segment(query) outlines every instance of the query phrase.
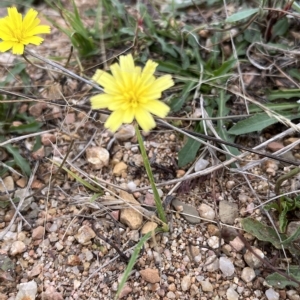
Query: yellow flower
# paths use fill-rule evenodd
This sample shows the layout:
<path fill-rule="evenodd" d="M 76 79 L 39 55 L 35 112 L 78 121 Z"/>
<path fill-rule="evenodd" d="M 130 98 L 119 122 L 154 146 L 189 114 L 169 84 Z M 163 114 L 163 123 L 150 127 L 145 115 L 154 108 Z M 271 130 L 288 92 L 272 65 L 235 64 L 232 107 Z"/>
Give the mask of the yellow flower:
<path fill-rule="evenodd" d="M 50 33 L 50 27 L 45 25 L 39 25 L 40 19 L 36 18 L 38 13 L 33 9 L 29 9 L 29 10 L 22 21 L 22 16 L 15 7 L 7 8 L 8 12 L 8 16 L 0 19 L 0 38 L 3 40 L 0 43 L 0 52 L 6 52 L 12 48 L 12 52 L 19 55 L 24 53 L 24 46 L 29 44 L 40 45 L 44 39 L 34 35 L 46 33 Z"/>
<path fill-rule="evenodd" d="M 156 79 L 153 75 L 158 64 L 149 59 L 143 70 L 139 67 L 135 66 L 133 58 L 131 54 L 124 56 L 120 56 L 120 63 L 111 65 L 110 68 L 112 75 L 101 70 L 97 70 L 93 78 L 98 84 L 104 87 L 104 93 L 90 98 L 92 109 L 98 109 L 107 108 L 112 111 L 104 126 L 114 132 L 124 123 L 131 123 L 135 118 L 142 129 L 148 131 L 156 126 L 156 124 L 151 113 L 163 118 L 167 115 L 170 109 L 166 104 L 158 100 L 161 96 L 163 91 L 175 85 L 170 75 L 165 75 Z"/>

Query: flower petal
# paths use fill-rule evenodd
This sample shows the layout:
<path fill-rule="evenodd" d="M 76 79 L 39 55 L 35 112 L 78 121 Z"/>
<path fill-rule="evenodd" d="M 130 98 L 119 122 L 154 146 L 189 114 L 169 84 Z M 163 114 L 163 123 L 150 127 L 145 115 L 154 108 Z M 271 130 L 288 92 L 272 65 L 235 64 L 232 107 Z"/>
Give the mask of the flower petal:
<path fill-rule="evenodd" d="M 164 76 L 157 78 L 152 84 L 150 90 L 157 92 L 161 92 L 173 86 L 174 85 L 174 81 L 172 79 L 171 75 L 164 75 Z"/>
<path fill-rule="evenodd" d="M 0 43 L 0 50 L 1 52 L 5 52 L 12 48 L 14 44 L 14 42 L 8 41 L 3 41 L 1 42 Z"/>
<path fill-rule="evenodd" d="M 22 39 L 22 44 L 26 45 L 30 44 L 39 45 L 43 42 L 44 39 L 40 37 L 36 36 L 32 36 Z"/>
<path fill-rule="evenodd" d="M 112 65 L 111 64 L 110 69 L 115 80 L 116 84 L 118 84 L 119 88 L 122 88 L 123 87 L 125 82 L 124 82 L 122 74 L 122 71 L 119 65 L 119 64 L 116 63 Z"/>
<path fill-rule="evenodd" d="M 11 8 L 7 8 L 8 14 L 7 18 L 6 16 L 5 18 L 8 24 L 10 24 L 18 28 L 22 25 L 22 15 L 19 13 L 18 12 L 16 7 L 9 7 Z"/>
<path fill-rule="evenodd" d="M 147 132 L 149 131 L 156 126 L 156 124 L 151 114 L 147 111 L 142 108 L 138 108 L 135 113 L 135 117 L 137 121 L 141 128 Z"/>
<path fill-rule="evenodd" d="M 156 100 L 148 101 L 146 105 L 139 105 L 143 108 L 153 114 L 159 117 L 164 118 L 169 112 L 170 111 L 170 107 L 164 103 L 160 101 Z"/>
<path fill-rule="evenodd" d="M 131 54 L 125 56 L 124 55 L 120 56 L 120 67 L 122 71 L 126 71 L 127 70 L 129 71 L 134 69 L 135 67 L 133 58 Z"/>
<path fill-rule="evenodd" d="M 24 53 L 24 45 L 20 43 L 14 43 L 13 48 L 12 50 L 13 54 L 20 55 Z"/>
<path fill-rule="evenodd" d="M 135 115 L 135 110 L 131 108 L 128 109 L 124 111 L 123 119 L 123 123 L 132 123 L 133 120 Z"/>
<path fill-rule="evenodd" d="M 120 73 L 119 73 L 122 77 L 123 84 L 123 88 L 127 90 L 132 90 L 135 83 L 140 74 L 141 70 L 140 68 L 134 66 L 134 62 L 133 58 L 131 54 L 130 54 L 126 56 L 120 56 Z"/>
<path fill-rule="evenodd" d="M 46 25 L 41 25 L 37 26 L 33 28 L 32 29 L 25 32 L 26 36 L 41 34 L 46 34 L 51 32 L 51 30 L 50 26 Z"/>
<path fill-rule="evenodd" d="M 149 80 L 153 79 L 154 78 L 153 74 L 154 75 L 155 70 L 158 65 L 158 64 L 152 61 L 153 60 L 148 60 L 142 72 L 141 77 L 141 82 L 142 82 L 144 86 L 149 84 Z"/>
<path fill-rule="evenodd" d="M 116 82 L 114 77 L 106 72 L 103 71 L 98 69 L 95 74 L 92 78 L 95 81 L 100 85 L 104 87 L 105 92 L 111 94 L 118 94 L 121 92 L 117 84 L 116 86 Z"/>
<path fill-rule="evenodd" d="M 122 125 L 123 121 L 123 116 L 124 112 L 121 110 L 116 110 L 110 115 L 105 124 L 105 127 L 109 129 L 113 132 L 117 131 L 120 126 Z"/>
<path fill-rule="evenodd" d="M 90 98 L 92 109 L 99 109 L 106 108 L 114 101 L 114 97 L 110 95 L 106 94 L 99 94 L 101 95 L 97 95 Z"/>
<path fill-rule="evenodd" d="M 24 28 L 22 28 L 26 31 L 36 26 L 40 23 L 40 21 L 37 17 L 38 13 L 37 11 L 31 8 L 32 9 L 29 9 L 23 20 L 24 26 Z"/>

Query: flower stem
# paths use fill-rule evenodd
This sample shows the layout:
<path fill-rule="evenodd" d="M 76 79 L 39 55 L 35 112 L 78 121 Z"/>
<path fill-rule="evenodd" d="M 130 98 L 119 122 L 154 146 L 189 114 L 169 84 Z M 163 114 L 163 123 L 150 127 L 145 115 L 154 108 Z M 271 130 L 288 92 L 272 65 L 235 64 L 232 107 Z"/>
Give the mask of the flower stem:
<path fill-rule="evenodd" d="M 162 202 L 159 195 L 155 184 L 154 179 L 146 151 L 144 145 L 139 129 L 138 125 L 136 125 L 135 128 L 136 133 L 138 140 L 141 152 L 143 159 L 144 165 L 149 179 L 153 192 L 155 202 L 158 213 L 158 215 L 159 219 L 167 225 L 167 220 L 165 212 L 162 205 Z M 168 230 L 168 226 L 164 226 L 162 227 Z"/>

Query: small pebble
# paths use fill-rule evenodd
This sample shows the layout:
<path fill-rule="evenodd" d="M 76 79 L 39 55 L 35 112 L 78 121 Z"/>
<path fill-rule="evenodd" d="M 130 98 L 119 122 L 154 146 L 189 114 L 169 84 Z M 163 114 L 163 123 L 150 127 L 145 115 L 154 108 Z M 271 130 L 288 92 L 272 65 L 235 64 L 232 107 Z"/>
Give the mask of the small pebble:
<path fill-rule="evenodd" d="M 208 258 L 205 263 L 207 266 L 206 265 L 206 270 L 209 272 L 214 272 L 218 270 L 219 268 L 219 259 L 214 255 L 209 257 Z"/>
<path fill-rule="evenodd" d="M 199 207 L 199 213 L 200 217 L 205 218 L 209 220 L 214 220 L 215 216 L 215 212 L 213 208 L 206 204 L 202 203 Z"/>
<path fill-rule="evenodd" d="M 231 287 L 229 288 L 228 288 L 226 292 L 227 300 L 238 300 L 239 298 L 239 296 L 237 292 Z"/>
<path fill-rule="evenodd" d="M 95 147 L 91 147 L 86 149 L 86 158 L 90 165 L 93 170 L 97 170 L 100 169 L 109 164 L 109 159 L 110 155 L 108 151 L 105 148 L 96 146 Z"/>
<path fill-rule="evenodd" d="M 150 221 L 149 221 L 147 222 L 143 225 L 143 226 L 141 230 L 141 234 L 144 235 L 148 233 L 149 232 L 153 231 L 157 228 L 158 224 L 154 222 Z"/>
<path fill-rule="evenodd" d="M 133 191 L 137 188 L 136 184 L 132 181 L 130 181 L 130 183 L 129 181 L 127 185 L 128 189 L 130 189 L 132 191 Z"/>
<path fill-rule="evenodd" d="M 0 191 L 5 194 L 7 190 L 8 191 L 14 190 L 14 180 L 12 176 L 8 176 L 3 179 L 3 185 L 1 181 L 0 183 Z"/>
<path fill-rule="evenodd" d="M 186 172 L 183 170 L 180 169 L 176 171 L 176 178 L 180 178 L 184 176 Z"/>
<path fill-rule="evenodd" d="M 282 149 L 283 147 L 284 149 L 284 147 L 283 143 L 274 141 L 272 142 L 267 145 L 267 149 L 271 151 L 271 152 L 275 152 Z"/>
<path fill-rule="evenodd" d="M 298 292 L 294 290 L 290 290 L 286 292 L 287 296 L 289 300 L 300 300 L 300 296 Z"/>
<path fill-rule="evenodd" d="M 191 285 L 191 277 L 188 275 L 187 275 L 183 277 L 181 281 L 181 285 L 182 291 L 186 291 L 189 290 L 189 289 Z"/>
<path fill-rule="evenodd" d="M 254 269 L 259 268 L 261 265 L 262 267 L 263 262 L 251 252 L 248 250 L 247 250 L 244 256 L 244 259 L 248 266 Z M 252 247 L 252 250 L 257 254 L 263 259 L 264 258 L 264 254 L 261 250 L 254 247 Z"/>
<path fill-rule="evenodd" d="M 219 267 L 222 272 L 224 276 L 232 276 L 234 273 L 235 269 L 233 264 L 228 258 L 224 257 L 220 257 L 219 260 Z"/>
<path fill-rule="evenodd" d="M 148 269 L 141 270 L 140 273 L 141 277 L 147 282 L 152 283 L 156 283 L 160 282 L 160 278 L 158 270 L 156 269 L 146 268 Z"/>
<path fill-rule="evenodd" d="M 176 211 L 179 211 L 183 213 L 181 216 L 187 221 L 192 224 L 196 224 L 200 223 L 199 214 L 195 207 L 187 204 L 177 199 L 175 199 L 172 201 L 172 205 Z"/>
<path fill-rule="evenodd" d="M 219 202 L 219 216 L 221 221 L 226 224 L 233 225 L 235 221 L 235 220 L 238 216 L 238 206 L 236 203 L 225 201 L 224 200 Z"/>
<path fill-rule="evenodd" d="M 116 176 L 121 176 L 124 171 L 125 173 L 125 171 L 127 168 L 127 164 L 126 164 L 122 161 L 118 163 L 114 166 L 113 171 L 113 175 Z"/>
<path fill-rule="evenodd" d="M 21 241 L 16 241 L 14 242 L 13 242 L 11 246 L 10 253 L 12 256 L 16 256 L 18 254 L 25 252 L 26 248 L 26 245 Z"/>
<path fill-rule="evenodd" d="M 169 291 L 166 296 L 167 296 L 167 299 L 176 299 L 176 295 L 171 291 Z"/>
<path fill-rule="evenodd" d="M 212 292 L 213 290 L 213 285 L 207 280 L 203 281 L 200 281 L 201 287 L 202 287 L 202 291 L 207 292 Z"/>
<path fill-rule="evenodd" d="M 89 244 L 91 239 L 95 237 L 96 235 L 94 231 L 88 226 L 87 225 L 83 225 L 83 226 L 79 228 L 78 232 L 75 236 L 75 237 L 80 244 L 85 245 Z"/>
<path fill-rule="evenodd" d="M 209 161 L 206 160 L 201 158 L 202 159 L 199 159 L 196 163 L 194 168 L 195 172 L 205 169 L 209 164 Z"/>
<path fill-rule="evenodd" d="M 228 181 L 227 180 L 226 187 L 227 189 L 231 190 L 235 185 L 235 181 L 230 181 L 232 180 Z"/>
<path fill-rule="evenodd" d="M 220 246 L 219 241 L 220 243 L 220 238 L 216 236 L 212 236 L 208 238 L 207 243 L 211 248 L 216 249 Z M 223 244 L 222 241 L 221 239 L 221 244 Z"/>
<path fill-rule="evenodd" d="M 37 291 L 37 285 L 35 281 L 33 279 L 32 281 L 21 283 L 17 286 L 18 290 L 15 300 L 25 300 L 23 299 L 30 300 L 35 300 Z"/>
<path fill-rule="evenodd" d="M 133 125 L 129 124 L 130 125 L 123 125 L 114 135 L 115 138 L 120 141 L 127 141 L 131 139 L 131 138 L 135 136 L 135 129 Z"/>
<path fill-rule="evenodd" d="M 243 281 L 247 283 L 253 281 L 253 280 L 256 276 L 255 272 L 252 268 L 248 267 L 245 267 L 242 271 L 241 277 Z"/>
<path fill-rule="evenodd" d="M 130 286 L 126 285 L 125 285 L 122 290 L 119 296 L 119 299 L 121 299 L 127 296 L 132 292 L 132 288 Z"/>
<path fill-rule="evenodd" d="M 55 246 L 58 251 L 61 251 L 64 247 L 60 242 L 56 242 L 58 243 L 55 243 Z"/>
<path fill-rule="evenodd" d="M 279 300 L 279 293 L 277 293 L 274 289 L 270 288 L 267 290 L 266 290 L 265 294 L 268 300 Z"/>
<path fill-rule="evenodd" d="M 236 237 L 231 241 L 230 242 L 230 246 L 231 246 L 238 252 L 242 250 L 245 246 L 244 244 L 238 236 Z"/>

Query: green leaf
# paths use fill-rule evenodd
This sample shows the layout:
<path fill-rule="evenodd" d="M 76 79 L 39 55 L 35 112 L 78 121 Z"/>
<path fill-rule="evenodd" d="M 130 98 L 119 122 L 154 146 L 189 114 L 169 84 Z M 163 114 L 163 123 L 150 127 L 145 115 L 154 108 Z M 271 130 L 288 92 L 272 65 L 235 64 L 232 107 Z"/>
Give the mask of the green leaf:
<path fill-rule="evenodd" d="M 225 91 L 221 89 L 220 93 L 220 97 L 216 98 L 216 101 L 218 105 L 218 112 L 217 116 L 219 117 L 223 117 L 227 116 L 230 110 L 227 106 L 226 108 L 226 103 L 229 99 L 231 95 L 225 95 Z M 217 131 L 219 135 L 224 141 L 233 142 L 234 142 L 234 137 L 229 135 L 225 125 L 224 119 L 219 119 L 217 122 Z M 240 153 L 238 149 L 230 146 L 226 146 L 230 153 L 234 155 L 239 155 Z"/>
<path fill-rule="evenodd" d="M 295 103 L 285 102 L 283 103 L 270 103 L 264 104 L 265 107 L 272 110 L 279 112 L 281 112 L 285 110 L 291 110 L 300 108 L 300 107 L 299 103 L 293 102 Z M 249 107 L 249 111 L 251 114 L 257 112 L 261 112 L 263 111 L 262 108 L 261 108 L 254 104 L 250 104 Z"/>
<path fill-rule="evenodd" d="M 300 227 L 298 227 L 296 231 L 289 237 L 283 241 L 282 240 L 282 245 L 286 246 L 290 244 L 294 241 L 297 240 L 300 235 Z"/>
<path fill-rule="evenodd" d="M 277 90 L 269 92 L 266 96 L 267 100 L 272 101 L 278 99 L 282 99 L 299 98 L 300 96 L 300 89 L 280 89 L 282 90 Z"/>
<path fill-rule="evenodd" d="M 31 172 L 31 169 L 29 164 L 27 160 L 22 157 L 19 153 L 19 149 L 9 144 L 3 146 L 9 153 L 13 155 L 15 163 L 22 171 L 25 175 L 29 176 Z"/>
<path fill-rule="evenodd" d="M 201 143 L 189 137 L 186 143 L 180 151 L 179 150 L 178 157 L 178 166 L 181 167 L 182 167 L 188 164 L 194 160 L 200 147 L 201 147 Z M 198 122 L 198 123 L 195 128 L 196 133 L 197 132 L 201 132 L 202 131 L 202 127 L 201 122 Z"/>
<path fill-rule="evenodd" d="M 172 111 L 174 112 L 178 112 L 182 107 L 188 98 L 192 89 L 196 86 L 197 82 L 196 82 L 192 80 L 185 83 L 181 96 L 179 97 L 181 98 L 173 98 L 170 102 L 170 106 Z"/>
<path fill-rule="evenodd" d="M 41 138 L 40 136 L 36 136 L 35 143 L 32 150 L 34 152 L 41 148 L 42 146 Z"/>
<path fill-rule="evenodd" d="M 273 38 L 277 36 L 282 36 L 288 31 L 289 27 L 289 23 L 287 18 L 285 17 L 276 22 L 276 23 L 272 29 L 272 34 Z"/>
<path fill-rule="evenodd" d="M 119 284 L 119 286 L 117 292 L 117 293 L 114 299 L 118 299 L 119 295 L 124 287 L 126 282 L 129 277 L 132 270 L 138 258 L 140 252 L 144 244 L 150 237 L 153 232 L 149 232 L 143 236 L 138 243 L 135 248 L 133 252 L 126 268 Z"/>
<path fill-rule="evenodd" d="M 293 2 L 292 8 L 299 13 L 300 13 L 300 6 L 297 2 Z"/>
<path fill-rule="evenodd" d="M 286 202 L 284 202 L 280 205 L 282 205 L 283 209 L 279 215 L 279 229 L 281 233 L 285 232 L 287 224 L 288 224 L 287 215 L 287 214 L 289 210 L 289 208 Z"/>
<path fill-rule="evenodd" d="M 19 62 L 15 60 L 14 62 L 14 66 L 9 72 L 5 79 L 0 82 L 0 87 L 4 87 L 7 84 L 14 81 L 15 80 L 15 76 L 20 74 L 21 72 L 25 70 L 26 66 L 26 64 Z"/>
<path fill-rule="evenodd" d="M 9 128 L 9 132 L 15 132 L 20 134 L 36 132 L 41 128 L 42 124 L 37 122 L 33 122 L 29 124 L 24 124 L 17 126 L 16 127 L 12 126 Z"/>
<path fill-rule="evenodd" d="M 293 69 L 289 69 L 288 72 L 289 75 L 294 78 L 298 80 L 300 80 L 300 74 L 298 69 L 294 68 Z"/>
<path fill-rule="evenodd" d="M 283 289 L 287 287 L 285 286 L 290 286 L 297 287 L 299 286 L 296 282 L 288 280 L 287 278 L 282 275 L 278 273 L 274 273 L 269 275 L 266 277 L 266 282 L 270 285 L 276 288 Z M 297 280 L 299 281 L 300 279 L 300 274 L 299 270 L 300 270 L 299 266 L 290 266 L 289 271 L 289 275 L 293 277 Z"/>
<path fill-rule="evenodd" d="M 177 53 L 173 48 L 173 46 L 167 43 L 165 39 L 160 37 L 156 34 L 152 35 L 154 36 L 157 42 L 161 45 L 162 49 L 162 51 L 168 53 L 175 58 L 179 57 L 178 56 Z"/>
<path fill-rule="evenodd" d="M 259 12 L 259 8 L 254 8 L 252 9 L 247 9 L 236 13 L 232 15 L 225 20 L 226 22 L 230 23 L 242 20 L 247 18 Z"/>
<path fill-rule="evenodd" d="M 213 76 L 216 77 L 227 74 L 229 76 L 231 76 L 232 75 L 227 73 L 233 69 L 236 64 L 237 60 L 236 59 L 232 59 L 223 63 L 221 67 L 213 72 Z"/>
<path fill-rule="evenodd" d="M 246 218 L 241 220 L 241 223 L 244 230 L 249 233 L 256 237 L 259 240 L 272 243 L 275 248 L 279 249 L 283 246 L 291 252 L 292 254 L 299 255 L 299 250 L 292 244 L 284 245 L 286 244 L 281 244 L 280 239 L 283 241 L 287 239 L 287 235 L 279 232 L 280 240 L 276 232 L 273 228 L 262 223 L 256 220 L 250 218 Z"/>
<path fill-rule="evenodd" d="M 0 208 L 4 209 L 10 206 L 11 205 L 11 201 L 9 200 L 0 200 Z M 12 200 L 15 204 L 19 203 L 20 199 L 17 197 L 15 198 L 12 199 Z"/>
<path fill-rule="evenodd" d="M 194 160 L 199 149 L 201 145 L 201 143 L 189 137 L 187 142 L 181 150 L 179 151 L 178 156 L 178 166 L 181 167 L 185 166 L 186 165 Z"/>
<path fill-rule="evenodd" d="M 90 200 L 91 203 L 95 202 L 95 200 L 97 200 L 101 195 L 102 197 L 103 192 L 102 194 L 98 193 L 94 194 L 93 194 Z"/>
<path fill-rule="evenodd" d="M 244 32 L 243 36 L 242 37 L 244 41 L 248 41 L 246 42 L 253 44 L 251 43 L 260 42 L 262 40 L 262 36 L 261 31 L 259 26 L 255 24 L 251 24 L 251 27 L 247 28 Z"/>
<path fill-rule="evenodd" d="M 241 121 L 240 121 L 232 127 L 230 129 L 228 132 L 229 134 L 238 135 L 249 133 L 249 132 L 260 131 L 267 127 L 271 125 L 279 122 L 276 118 L 272 117 L 265 113 L 258 113 L 253 116 Z M 300 114 L 295 114 L 284 112 L 281 115 L 291 120 L 300 117 Z"/>
<path fill-rule="evenodd" d="M 281 249 L 281 245 L 278 237 L 275 230 L 271 227 L 267 226 L 256 220 L 251 218 L 246 218 L 241 220 L 241 223 L 244 230 L 253 235 L 258 239 L 262 241 L 269 242 L 271 242 L 277 249 Z"/>

